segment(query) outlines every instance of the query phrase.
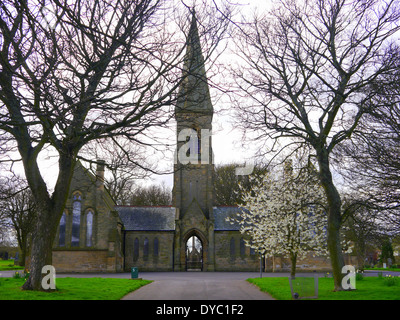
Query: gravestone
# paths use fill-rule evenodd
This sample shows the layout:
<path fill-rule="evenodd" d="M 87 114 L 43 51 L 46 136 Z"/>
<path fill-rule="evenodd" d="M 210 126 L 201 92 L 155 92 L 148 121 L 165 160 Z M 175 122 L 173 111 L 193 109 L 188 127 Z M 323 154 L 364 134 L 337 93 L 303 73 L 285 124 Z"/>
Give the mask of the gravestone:
<path fill-rule="evenodd" d="M 15 255 L 14 264 L 15 265 L 19 265 L 19 252 L 17 251 Z"/>
<path fill-rule="evenodd" d="M 308 277 L 289 277 L 290 286 L 291 290 L 292 298 L 296 300 L 301 299 L 317 299 L 318 297 L 318 276 L 314 274 L 313 278 L 312 276 Z"/>
<path fill-rule="evenodd" d="M 3 260 L 8 260 L 8 256 L 9 257 L 7 250 L 6 252 L 4 252 Z"/>

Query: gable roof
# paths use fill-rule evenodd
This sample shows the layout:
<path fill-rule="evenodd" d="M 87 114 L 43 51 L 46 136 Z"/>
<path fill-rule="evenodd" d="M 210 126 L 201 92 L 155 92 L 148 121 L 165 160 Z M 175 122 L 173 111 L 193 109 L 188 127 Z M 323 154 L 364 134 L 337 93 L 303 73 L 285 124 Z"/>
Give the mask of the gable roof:
<path fill-rule="evenodd" d="M 239 213 L 241 209 L 240 207 L 234 206 L 221 206 L 217 207 L 213 207 L 214 221 L 215 222 L 214 226 L 214 230 L 217 231 L 239 231 L 240 227 L 238 223 L 236 222 L 232 224 L 228 221 L 225 220 L 229 217 L 232 218 L 237 218 L 237 213 Z"/>
<path fill-rule="evenodd" d="M 74 172 L 71 182 L 71 187 L 77 186 L 81 189 L 84 185 L 88 188 L 96 188 L 96 182 L 98 179 L 95 174 L 88 169 L 89 168 L 84 167 L 80 160 L 77 160 L 75 165 Z M 113 209 L 116 204 L 115 200 L 112 197 L 107 187 L 104 184 L 104 188 L 101 196 L 104 201 L 107 205 L 109 209 Z M 81 181 L 86 177 L 86 181 Z M 75 190 L 70 190 L 73 191 Z"/>
<path fill-rule="evenodd" d="M 116 206 L 115 209 L 118 213 L 120 218 L 124 225 L 126 231 L 175 231 L 175 207 L 169 206 Z M 228 217 L 236 217 L 236 214 L 240 212 L 240 208 L 235 206 L 224 206 L 220 207 L 213 207 L 214 219 L 214 231 L 239 231 L 240 227 L 238 223 L 231 224 L 230 222 L 225 220 Z"/>
<path fill-rule="evenodd" d="M 116 206 L 115 208 L 119 215 L 124 225 L 125 230 L 130 231 L 175 231 L 175 207 L 167 206 L 163 207 L 149 206 L 145 207 L 127 206 Z"/>

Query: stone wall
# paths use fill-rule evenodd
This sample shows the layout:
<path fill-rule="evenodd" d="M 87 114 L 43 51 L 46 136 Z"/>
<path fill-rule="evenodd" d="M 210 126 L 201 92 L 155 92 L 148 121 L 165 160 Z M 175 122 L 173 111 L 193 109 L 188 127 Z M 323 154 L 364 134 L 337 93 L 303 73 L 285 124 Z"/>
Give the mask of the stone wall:
<path fill-rule="evenodd" d="M 258 254 L 252 250 L 242 242 L 244 236 L 237 231 L 215 231 L 215 271 L 259 271 L 260 262 Z"/>
<path fill-rule="evenodd" d="M 53 264 L 57 272 L 117 272 L 122 271 L 123 262 L 121 222 L 116 211 L 114 211 L 115 204 L 104 187 L 102 179 L 104 172 L 104 166 L 99 164 L 96 176 L 90 173 L 78 162 L 75 169 L 70 188 L 70 194 L 67 200 L 65 210 L 65 243 L 60 245 L 60 229 L 59 227 L 53 245 Z M 71 244 L 72 232 L 73 208 L 74 201 L 80 201 L 79 245 L 74 246 Z M 89 212 L 93 212 L 92 233 L 92 244 L 86 243 L 87 235 L 87 216 Z"/>
<path fill-rule="evenodd" d="M 126 231 L 124 243 L 125 251 L 124 271 L 129 272 L 131 267 L 138 267 L 139 271 L 173 271 L 173 249 L 174 231 Z M 155 241 L 158 241 L 158 253 L 156 248 Z M 147 252 L 145 248 L 145 239 L 147 242 Z M 135 241 L 138 246 L 135 249 Z"/>
<path fill-rule="evenodd" d="M 57 273 L 60 272 L 107 272 L 107 250 L 73 250 L 75 251 L 67 250 L 53 250 L 53 265 Z"/>

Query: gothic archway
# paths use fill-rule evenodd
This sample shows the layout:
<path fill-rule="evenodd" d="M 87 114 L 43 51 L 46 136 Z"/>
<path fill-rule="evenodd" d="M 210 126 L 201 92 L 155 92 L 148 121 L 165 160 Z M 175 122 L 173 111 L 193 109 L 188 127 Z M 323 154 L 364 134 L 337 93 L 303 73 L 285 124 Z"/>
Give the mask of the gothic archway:
<path fill-rule="evenodd" d="M 195 235 L 191 235 L 187 240 L 185 244 L 186 270 L 187 271 L 202 271 L 203 269 L 203 244 L 200 238 Z"/>

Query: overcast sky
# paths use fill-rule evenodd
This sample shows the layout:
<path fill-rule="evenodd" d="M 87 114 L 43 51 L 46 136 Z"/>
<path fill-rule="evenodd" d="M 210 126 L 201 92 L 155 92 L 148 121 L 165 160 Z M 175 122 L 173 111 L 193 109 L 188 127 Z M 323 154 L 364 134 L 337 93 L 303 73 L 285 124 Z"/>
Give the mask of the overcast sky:
<path fill-rule="evenodd" d="M 233 113 L 229 110 L 231 106 L 227 103 L 227 99 L 213 88 L 210 88 L 212 93 L 214 110 L 212 144 L 214 155 L 214 163 L 216 164 L 237 162 L 242 163 L 246 162 L 250 163 L 256 151 L 250 146 L 244 147 L 241 143 L 242 132 L 233 126 L 232 119 Z M 49 189 L 54 185 L 58 170 L 58 160 L 51 151 L 45 151 L 40 154 L 39 165 Z M 257 11 L 265 10 L 271 2 L 271 0 L 259 1 L 261 0 L 237 0 L 234 3 L 239 5 L 239 12 L 244 15 L 251 14 L 257 6 Z M 163 180 L 168 186 L 172 188 L 173 182 L 173 174 L 166 175 L 153 175 L 153 180 L 143 182 L 147 184 L 152 183 L 161 183 Z M 159 169 L 173 170 L 173 155 L 172 153 L 160 158 L 163 159 Z M 14 172 L 23 173 L 22 164 L 18 163 L 13 168 Z M 224 59 L 233 59 L 222 54 L 219 64 L 224 62 Z M 171 131 L 167 133 L 171 139 L 176 139 L 175 133 Z M 220 113 L 223 108 L 224 112 Z M 229 53 L 229 49 L 225 52 Z M 158 161 L 158 157 L 154 158 Z"/>

